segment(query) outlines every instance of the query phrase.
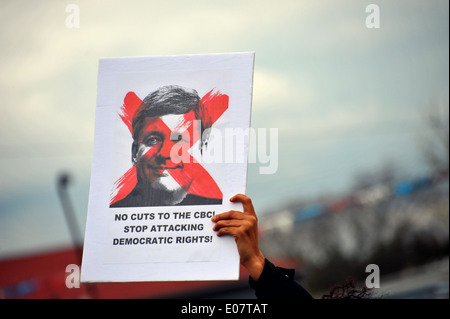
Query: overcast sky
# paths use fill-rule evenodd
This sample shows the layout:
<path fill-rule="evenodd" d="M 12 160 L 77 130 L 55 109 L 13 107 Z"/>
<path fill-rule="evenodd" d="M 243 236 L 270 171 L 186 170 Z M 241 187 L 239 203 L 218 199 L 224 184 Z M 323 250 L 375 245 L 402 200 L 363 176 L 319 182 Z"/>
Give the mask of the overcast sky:
<path fill-rule="evenodd" d="M 56 191 L 57 175 L 67 170 L 73 178 L 69 189 L 82 232 L 86 217 L 93 144 L 98 61 L 99 57 L 146 56 L 255 51 L 255 64 L 252 121 L 253 128 L 279 128 L 279 170 L 273 175 L 258 174 L 258 163 L 249 165 L 248 192 L 261 214 L 297 199 L 346 193 L 358 172 L 376 171 L 391 162 L 402 176 L 416 176 L 429 171 L 418 146 L 420 132 L 424 130 L 423 115 L 432 100 L 448 105 L 449 80 L 448 0 L 346 1 L 264 1 L 41 1 L 1 0 L 0 5 L 0 109 L 0 258 L 68 245 L 70 238 Z M 366 28 L 366 5 L 376 3 L 380 10 L 380 28 Z M 68 28 L 66 7 L 74 3 L 80 10 L 80 28 Z"/>

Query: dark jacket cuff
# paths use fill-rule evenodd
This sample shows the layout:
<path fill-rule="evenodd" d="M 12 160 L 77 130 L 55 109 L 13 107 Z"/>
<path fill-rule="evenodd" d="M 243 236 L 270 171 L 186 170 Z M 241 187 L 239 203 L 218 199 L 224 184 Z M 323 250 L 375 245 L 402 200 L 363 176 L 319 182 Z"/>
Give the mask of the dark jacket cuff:
<path fill-rule="evenodd" d="M 249 284 L 251 288 L 255 290 L 256 297 L 260 299 L 293 299 L 291 298 L 310 299 L 314 298 L 298 283 L 294 279 L 295 273 L 295 269 L 287 269 L 275 266 L 267 259 L 265 259 L 265 263 L 263 271 L 256 282 L 252 277 L 249 277 Z"/>

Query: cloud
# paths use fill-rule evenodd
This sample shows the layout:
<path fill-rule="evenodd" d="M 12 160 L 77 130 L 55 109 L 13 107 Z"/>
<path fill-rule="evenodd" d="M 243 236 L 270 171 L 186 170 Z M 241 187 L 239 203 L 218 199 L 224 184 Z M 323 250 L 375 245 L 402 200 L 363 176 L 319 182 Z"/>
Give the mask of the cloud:
<path fill-rule="evenodd" d="M 300 79 L 292 77 L 288 74 L 271 70 L 266 68 L 260 68 L 256 67 L 254 74 L 253 101 L 253 106 L 257 112 L 264 112 L 265 109 L 276 109 L 283 113 L 289 109 L 293 101 L 300 107 L 305 107 L 312 100 L 312 88 Z"/>

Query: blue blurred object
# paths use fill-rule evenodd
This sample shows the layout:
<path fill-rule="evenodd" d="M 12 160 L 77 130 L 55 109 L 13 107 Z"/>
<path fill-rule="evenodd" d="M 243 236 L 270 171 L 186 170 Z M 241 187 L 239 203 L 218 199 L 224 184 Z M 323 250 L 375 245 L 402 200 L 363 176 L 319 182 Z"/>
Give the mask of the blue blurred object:
<path fill-rule="evenodd" d="M 411 181 L 402 181 L 394 184 L 394 194 L 402 196 L 403 195 L 407 195 L 413 192 L 414 190 L 414 183 Z"/>
<path fill-rule="evenodd" d="M 312 204 L 314 205 L 309 205 L 302 208 L 297 211 L 295 218 L 295 222 L 299 222 L 308 219 L 314 218 L 322 214 L 324 210 L 322 205 L 318 204 Z"/>
<path fill-rule="evenodd" d="M 418 178 L 414 180 L 414 183 L 415 189 L 419 189 L 429 187 L 431 183 L 431 179 L 427 176 L 423 176 L 423 177 Z"/>

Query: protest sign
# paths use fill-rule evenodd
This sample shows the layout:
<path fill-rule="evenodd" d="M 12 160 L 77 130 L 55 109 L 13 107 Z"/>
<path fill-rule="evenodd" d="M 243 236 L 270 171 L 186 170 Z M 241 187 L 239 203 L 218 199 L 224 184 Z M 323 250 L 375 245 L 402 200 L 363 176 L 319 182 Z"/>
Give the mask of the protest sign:
<path fill-rule="evenodd" d="M 254 59 L 254 53 L 217 54 L 122 58 L 104 58 L 99 60 L 97 101 L 93 158 L 81 277 L 82 282 L 202 280 L 236 280 L 239 276 L 239 256 L 232 236 L 216 237 L 211 216 L 233 209 L 242 210 L 241 204 L 229 202 L 229 198 L 238 193 L 245 193 Z"/>

